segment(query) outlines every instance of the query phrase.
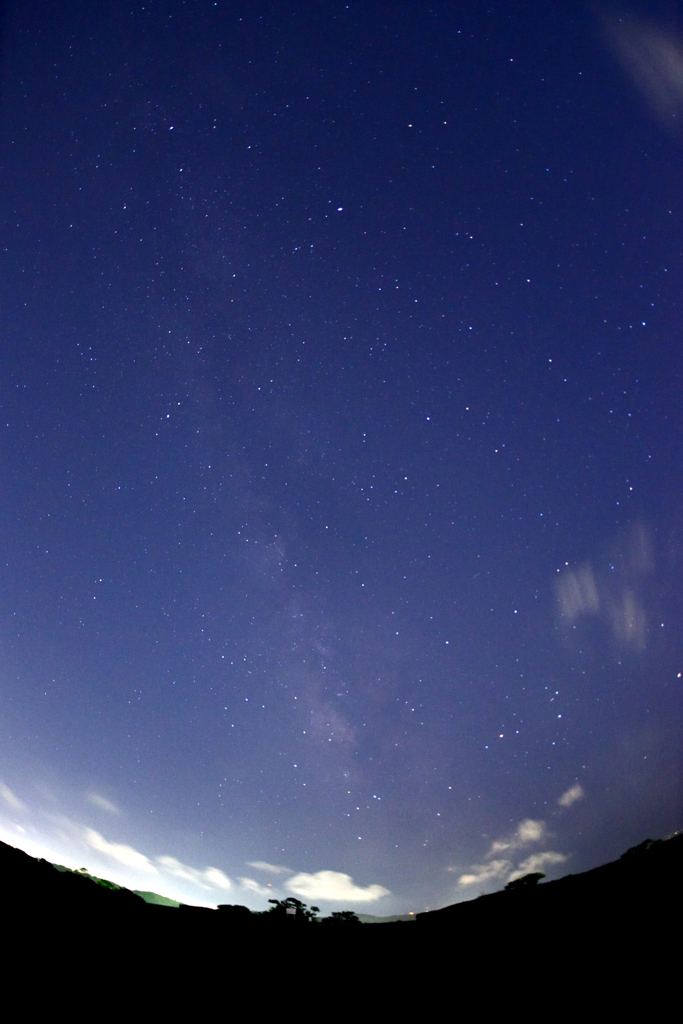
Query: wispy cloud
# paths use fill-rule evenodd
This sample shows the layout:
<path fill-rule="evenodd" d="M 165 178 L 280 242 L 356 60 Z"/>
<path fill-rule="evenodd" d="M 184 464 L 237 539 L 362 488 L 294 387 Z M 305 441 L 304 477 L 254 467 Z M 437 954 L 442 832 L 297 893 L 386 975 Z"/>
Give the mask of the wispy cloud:
<path fill-rule="evenodd" d="M 49 817 L 60 851 L 58 855 L 61 863 L 84 863 L 84 852 L 91 851 L 101 861 L 95 868 L 95 872 L 131 888 L 148 888 L 152 880 L 155 891 L 183 900 L 188 899 L 205 903 L 219 902 L 220 894 L 242 890 L 246 894 L 266 899 L 290 894 L 312 901 L 344 901 L 350 903 L 372 903 L 391 893 L 381 884 L 359 885 L 347 874 L 337 871 L 297 872 L 290 867 L 257 860 L 249 862 L 250 868 L 277 878 L 277 886 L 265 885 L 250 877 L 241 877 L 233 881 L 220 869 L 214 866 L 199 868 L 187 864 L 172 855 L 147 855 L 128 843 L 112 840 L 95 829 L 61 815 Z M 117 806 L 95 792 L 86 794 L 90 803 L 110 814 L 120 814 Z M 23 804 L 4 783 L 0 783 L 0 800 L 14 810 L 25 809 Z M 54 859 L 42 842 L 38 854 Z"/>
<path fill-rule="evenodd" d="M 88 828 L 85 831 L 85 842 L 92 849 L 130 868 L 152 874 L 158 874 L 157 869 L 148 857 L 128 845 L 110 842 L 95 830 Z"/>
<path fill-rule="evenodd" d="M 27 808 L 23 803 L 10 789 L 6 784 L 0 782 L 0 797 L 11 809 L 18 811 L 25 811 Z"/>
<path fill-rule="evenodd" d="M 227 890 L 232 888 L 232 884 L 229 878 L 219 869 L 212 867 L 206 867 L 202 873 L 202 877 L 212 887 L 220 889 Z"/>
<path fill-rule="evenodd" d="M 262 885 L 255 880 L 247 877 L 240 877 L 238 880 L 239 885 L 245 890 L 251 894 L 257 895 L 268 899 L 273 897 L 275 890 L 272 888 Z"/>
<path fill-rule="evenodd" d="M 556 585 L 556 589 L 561 615 L 571 624 L 580 614 L 598 614 L 600 607 L 600 601 L 592 567 L 587 564 L 576 570 L 568 570 L 561 574 Z"/>
<path fill-rule="evenodd" d="M 468 886 L 487 883 L 491 881 L 503 879 L 512 871 L 513 866 L 512 862 L 506 859 L 496 859 L 484 864 L 476 864 L 471 866 L 468 872 L 460 876 L 458 880 L 459 885 Z"/>
<path fill-rule="evenodd" d="M 512 881 L 527 874 L 542 871 L 545 867 L 566 862 L 567 856 L 551 850 L 533 854 L 520 863 L 515 871 L 510 874 L 507 880 Z"/>
<path fill-rule="evenodd" d="M 274 865 L 264 861 L 255 861 L 253 862 L 248 862 L 248 866 L 249 866 L 257 870 L 271 875 L 294 874 L 293 869 L 284 866 Z"/>
<path fill-rule="evenodd" d="M 546 836 L 546 827 L 543 821 L 531 819 L 525 819 L 519 823 L 515 832 L 512 836 L 494 841 L 487 855 L 489 857 L 508 851 L 519 849 L 531 843 L 540 841 Z"/>
<path fill-rule="evenodd" d="M 561 807 L 566 808 L 570 807 L 585 796 L 584 790 L 580 784 L 576 783 L 564 792 L 558 799 L 558 803 Z"/>
<path fill-rule="evenodd" d="M 88 828 L 85 832 L 85 842 L 93 850 L 129 868 L 149 874 L 170 876 L 188 881 L 205 889 L 212 889 L 226 891 L 232 888 L 231 880 L 220 869 L 210 866 L 203 869 L 197 869 L 187 865 L 169 855 L 158 856 L 153 860 L 129 845 L 111 842 L 96 831 Z"/>
<path fill-rule="evenodd" d="M 230 879 L 219 869 L 212 867 L 208 867 L 204 869 L 196 869 L 184 864 L 175 858 L 167 855 L 156 858 L 156 864 L 165 872 L 171 875 L 197 884 L 204 888 L 211 888 L 229 891 L 233 887 Z"/>
<path fill-rule="evenodd" d="M 483 863 L 471 865 L 458 879 L 458 885 L 465 887 L 480 885 L 486 885 L 493 882 L 507 882 L 550 865 L 562 863 L 568 858 L 564 855 L 550 850 L 529 855 L 515 867 L 512 857 L 514 852 L 532 844 L 539 843 L 547 839 L 549 835 L 544 821 L 528 818 L 521 821 L 512 835 L 495 840 L 492 844 Z M 499 855 L 506 854 L 505 858 Z"/>
<path fill-rule="evenodd" d="M 95 792 L 91 792 L 86 796 L 89 802 L 100 809 L 105 811 L 110 814 L 115 815 L 120 815 L 121 813 L 119 808 L 113 803 L 101 795 Z"/>
<path fill-rule="evenodd" d="M 616 641 L 622 646 L 631 647 L 638 651 L 642 651 L 646 645 L 647 621 L 644 606 L 638 594 L 630 588 L 626 588 L 620 593 L 608 601 L 607 611 L 613 630 Z"/>
<path fill-rule="evenodd" d="M 315 873 L 300 873 L 289 879 L 286 883 L 286 888 L 293 894 L 310 899 L 337 901 L 342 900 L 356 902 L 372 902 L 390 894 L 389 890 L 378 884 L 373 884 L 366 887 L 362 887 L 355 884 L 349 875 L 339 872 L 328 870 L 322 870 Z"/>
<path fill-rule="evenodd" d="M 624 68 L 647 101 L 653 113 L 664 127 L 673 134 L 679 133 L 683 116 L 683 42 L 677 34 L 670 29 L 657 26 L 651 21 L 622 13 L 603 16 L 603 28 L 607 42 Z"/>
<path fill-rule="evenodd" d="M 639 652 L 644 650 L 648 638 L 645 586 L 646 578 L 655 570 L 654 549 L 651 533 L 643 522 L 634 522 L 622 535 L 615 539 L 607 558 L 596 569 L 589 562 L 576 569 L 566 568 L 554 581 L 560 621 L 565 630 L 565 640 L 573 636 L 582 617 L 591 616 L 602 622 L 608 629 L 613 643 L 620 652 L 630 649 Z"/>

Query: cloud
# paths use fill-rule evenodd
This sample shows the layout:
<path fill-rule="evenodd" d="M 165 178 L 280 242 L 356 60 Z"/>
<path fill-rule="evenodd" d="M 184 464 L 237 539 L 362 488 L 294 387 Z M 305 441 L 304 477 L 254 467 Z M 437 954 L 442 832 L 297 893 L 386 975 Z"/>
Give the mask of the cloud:
<path fill-rule="evenodd" d="M 512 881 L 527 874 L 535 872 L 542 871 L 544 867 L 565 862 L 569 858 L 565 855 L 554 851 L 547 851 L 531 855 L 518 865 L 518 868 L 510 874 L 508 881 Z"/>
<path fill-rule="evenodd" d="M 567 789 L 559 798 L 557 803 L 566 809 L 584 797 L 585 793 L 581 785 L 577 783 Z"/>
<path fill-rule="evenodd" d="M 648 621 L 644 596 L 645 578 L 655 570 L 654 547 L 651 532 L 642 522 L 636 522 L 614 540 L 605 562 L 595 570 L 588 562 L 576 570 L 566 569 L 555 579 L 555 587 L 560 620 L 566 630 L 566 639 L 571 635 L 581 617 L 590 616 L 598 618 L 609 630 L 616 647 L 621 653 L 626 647 L 641 653 L 645 648 L 648 634 Z M 585 641 L 576 634 L 580 644 Z"/>
<path fill-rule="evenodd" d="M 229 891 L 232 887 L 230 879 L 219 869 L 212 867 L 208 867 L 202 870 L 193 868 L 184 864 L 172 856 L 161 856 L 156 858 L 156 863 L 164 872 L 197 884 L 204 888 L 211 888 Z"/>
<path fill-rule="evenodd" d="M 680 130 L 683 113 L 683 43 L 672 31 L 657 27 L 651 22 L 632 16 L 621 16 L 614 14 L 603 17 L 603 28 L 608 44 L 636 86 L 643 94 L 653 113 L 665 128 L 675 135 Z"/>
<path fill-rule="evenodd" d="M 207 867 L 203 873 L 203 878 L 212 886 L 219 889 L 228 890 L 232 888 L 232 884 L 229 878 L 219 869 L 212 867 Z"/>
<path fill-rule="evenodd" d="M 546 834 L 545 822 L 539 820 L 525 819 L 519 823 L 515 833 L 510 837 L 497 840 L 493 842 L 486 857 L 489 858 L 506 851 L 522 848 L 530 843 L 542 840 Z"/>
<path fill-rule="evenodd" d="M 568 858 L 563 854 L 553 851 L 545 851 L 528 856 L 515 870 L 511 861 L 507 859 L 496 859 L 484 864 L 472 865 L 468 872 L 460 876 L 458 883 L 463 886 L 470 886 L 480 884 L 486 884 L 493 881 L 511 881 L 530 873 L 543 870 L 544 867 L 565 862 Z"/>
<path fill-rule="evenodd" d="M 515 869 L 513 862 L 509 857 L 512 852 L 541 841 L 547 837 L 547 829 L 544 821 L 528 818 L 521 821 L 512 835 L 494 841 L 486 855 L 486 863 L 471 865 L 468 870 L 459 877 L 458 882 L 461 886 L 485 885 L 495 881 L 508 881 L 533 871 L 540 870 L 542 866 L 565 861 L 564 855 L 550 851 L 531 855 Z M 503 853 L 508 853 L 507 857 L 499 857 Z"/>
<path fill-rule="evenodd" d="M 608 607 L 608 612 L 612 625 L 615 638 L 620 645 L 633 647 L 636 651 L 642 651 L 646 645 L 647 622 L 646 615 L 643 603 L 637 594 L 631 588 L 626 588 L 614 599 L 610 600 Z"/>
<path fill-rule="evenodd" d="M 11 809 L 18 811 L 24 811 L 28 809 L 26 807 L 22 802 L 9 788 L 6 784 L 0 782 L 0 796 Z"/>
<path fill-rule="evenodd" d="M 85 834 L 85 841 L 90 848 L 126 866 L 149 873 L 157 874 L 157 870 L 153 863 L 143 854 L 131 847 L 123 844 L 109 842 L 95 830 L 87 828 Z"/>
<path fill-rule="evenodd" d="M 517 832 L 518 841 L 519 845 L 525 845 L 531 842 L 538 842 L 545 836 L 545 823 L 541 821 L 529 819 L 525 819 L 519 824 Z"/>
<path fill-rule="evenodd" d="M 378 884 L 369 885 L 365 888 L 355 885 L 352 878 L 346 874 L 329 870 L 322 870 L 312 874 L 306 873 L 300 873 L 289 879 L 286 884 L 286 888 L 295 895 L 311 899 L 329 900 L 336 901 L 370 902 L 390 894 L 389 890 Z"/>
<path fill-rule="evenodd" d="M 88 794 L 87 798 L 90 803 L 112 815 L 120 815 L 120 811 L 118 807 L 106 798 L 95 792 L 92 792 Z"/>
<path fill-rule="evenodd" d="M 248 862 L 248 866 L 260 871 L 273 875 L 284 874 L 294 874 L 295 872 L 291 869 L 284 866 L 274 865 L 264 861 L 257 861 L 253 862 Z"/>
<path fill-rule="evenodd" d="M 232 882 L 219 868 L 208 866 L 203 869 L 197 869 L 182 863 L 174 857 L 166 855 L 155 857 L 154 861 L 128 845 L 110 842 L 93 829 L 85 829 L 85 841 L 90 848 L 130 868 L 159 876 L 165 875 L 184 880 L 205 890 L 217 890 L 223 892 L 232 890 Z"/>
<path fill-rule="evenodd" d="M 461 875 L 457 882 L 461 885 L 466 886 L 485 883 L 503 878 L 509 874 L 513 867 L 512 863 L 506 859 L 496 859 L 486 864 L 472 865 L 468 873 Z"/>
<path fill-rule="evenodd" d="M 569 570 L 561 574 L 556 586 L 561 615 L 571 623 L 581 614 L 597 614 L 600 608 L 600 601 L 593 571 L 591 565 L 587 564 L 575 571 Z"/>
<path fill-rule="evenodd" d="M 290 879 L 282 883 L 291 894 L 309 899 L 362 902 L 371 902 L 389 894 L 389 890 L 378 884 L 362 887 L 355 884 L 350 876 L 339 872 L 322 870 L 316 873 L 294 872 L 291 868 L 262 861 L 249 862 L 249 866 L 270 875 L 291 875 Z M 267 887 L 250 878 L 240 878 L 239 883 L 245 890 L 260 896 L 273 897 L 275 891 L 271 886 Z"/>
<path fill-rule="evenodd" d="M 250 893 L 267 898 L 272 898 L 274 893 L 274 889 L 260 884 L 260 883 L 253 879 L 246 877 L 242 877 L 238 879 L 238 881 L 241 887 Z"/>

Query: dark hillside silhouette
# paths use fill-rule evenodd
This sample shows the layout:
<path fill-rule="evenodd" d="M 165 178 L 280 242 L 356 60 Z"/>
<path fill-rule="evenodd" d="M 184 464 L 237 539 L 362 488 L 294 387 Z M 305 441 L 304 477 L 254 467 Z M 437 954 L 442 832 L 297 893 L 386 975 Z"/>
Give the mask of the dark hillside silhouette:
<path fill-rule="evenodd" d="M 138 915 L 145 911 L 146 904 L 141 898 L 130 891 L 105 880 L 97 879 L 82 871 L 73 871 L 54 865 L 43 859 L 35 859 L 19 849 L 0 842 L 0 877 L 3 883 L 3 905 L 6 917 L 12 916 L 53 917 L 81 915 L 101 915 L 105 919 Z"/>
<path fill-rule="evenodd" d="M 133 892 L 82 872 L 61 869 L 0 842 L 0 866 L 4 933 L 23 957 L 37 945 L 54 958 L 96 954 L 96 963 L 119 962 L 124 950 L 131 964 L 138 961 L 163 975 L 173 963 L 201 973 L 210 965 L 219 975 L 227 962 L 241 964 L 245 970 L 254 964 L 274 963 L 298 972 L 304 965 L 324 973 L 332 962 L 348 973 L 372 962 L 374 975 L 402 986 L 419 970 L 423 977 L 436 970 L 446 979 L 456 962 L 469 976 L 490 969 L 520 972 L 533 954 L 535 969 L 560 982 L 564 965 L 579 958 L 582 968 L 600 981 L 610 963 L 644 978 L 656 970 L 666 972 L 671 950 L 671 925 L 678 926 L 683 862 L 683 835 L 661 842 L 647 841 L 627 852 L 619 861 L 556 881 L 522 885 L 417 916 L 417 928 L 398 920 L 380 927 L 366 927 L 350 912 L 337 912 L 320 924 L 313 909 L 292 898 L 275 902 L 271 911 L 253 912 L 241 905 L 223 905 L 218 909 L 146 902 Z"/>
<path fill-rule="evenodd" d="M 538 877 L 523 878 L 501 891 L 416 916 L 421 932 L 456 932 L 514 928 L 517 934 L 522 930 L 539 934 L 549 934 L 576 929 L 597 936 L 619 937 L 629 934 L 643 934 L 658 927 L 670 913 L 680 912 L 683 865 L 683 835 L 677 835 L 666 841 L 648 840 L 626 852 L 619 860 L 580 874 L 566 876 L 556 881 L 536 884 Z"/>

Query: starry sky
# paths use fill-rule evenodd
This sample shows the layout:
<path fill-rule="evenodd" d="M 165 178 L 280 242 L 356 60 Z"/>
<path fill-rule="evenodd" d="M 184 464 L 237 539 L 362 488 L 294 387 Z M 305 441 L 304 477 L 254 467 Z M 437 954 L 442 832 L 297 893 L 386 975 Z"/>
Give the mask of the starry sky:
<path fill-rule="evenodd" d="M 478 896 L 534 869 L 556 878 L 618 857 L 629 845 L 676 831 L 682 820 L 681 180 L 683 40 L 679 5 L 651 3 L 615 9 L 581 3 L 210 0 L 75 3 L 6 2 L 0 25 L 0 264 L 0 838 L 32 853 L 193 903 L 267 906 L 267 898 L 295 895 L 328 911 L 349 908 L 381 915 L 435 907 Z"/>

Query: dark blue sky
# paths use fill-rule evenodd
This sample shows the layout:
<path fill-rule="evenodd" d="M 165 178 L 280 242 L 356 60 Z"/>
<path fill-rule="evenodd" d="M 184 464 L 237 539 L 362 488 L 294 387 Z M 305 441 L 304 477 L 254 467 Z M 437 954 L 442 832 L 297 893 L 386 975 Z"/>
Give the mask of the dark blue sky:
<path fill-rule="evenodd" d="M 683 47 L 679 8 L 651 3 L 617 14 L 574 2 L 550 9 L 527 3 L 145 2 L 53 3 L 6 3 L 2 25 L 0 453 L 0 821 L 4 840 L 122 881 L 197 902 L 265 904 L 269 894 L 298 895 L 329 910 L 418 911 L 493 890 L 524 870 L 545 870 L 550 877 L 595 866 L 645 838 L 669 834 L 681 824 L 681 140 Z"/>

